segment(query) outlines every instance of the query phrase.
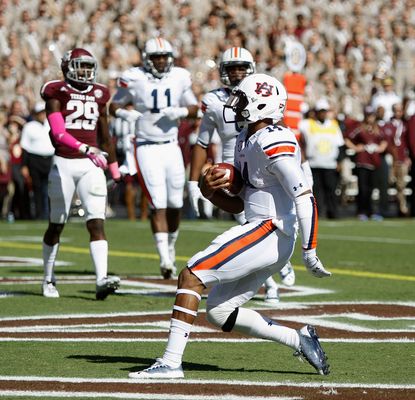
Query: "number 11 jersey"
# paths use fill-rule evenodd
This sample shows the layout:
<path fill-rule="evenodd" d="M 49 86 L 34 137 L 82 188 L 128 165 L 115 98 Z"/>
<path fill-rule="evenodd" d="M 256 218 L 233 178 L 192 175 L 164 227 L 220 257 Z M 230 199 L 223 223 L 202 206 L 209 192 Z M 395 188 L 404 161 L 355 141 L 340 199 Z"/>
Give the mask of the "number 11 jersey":
<path fill-rule="evenodd" d="M 112 101 L 117 104 L 124 106 L 128 104 L 132 104 L 136 110 L 144 115 L 137 120 L 136 131 L 136 135 L 138 142 L 143 141 L 149 141 L 160 142 L 177 140 L 178 128 L 178 120 L 170 120 L 167 116 L 163 115 L 162 110 L 168 107 L 181 107 L 193 105 L 197 105 L 197 100 L 192 90 L 192 85 L 190 73 L 185 69 L 178 67 L 174 67 L 161 78 L 154 77 L 151 73 L 147 72 L 141 67 L 135 67 L 127 70 L 122 74 L 118 81 L 118 89 Z"/>

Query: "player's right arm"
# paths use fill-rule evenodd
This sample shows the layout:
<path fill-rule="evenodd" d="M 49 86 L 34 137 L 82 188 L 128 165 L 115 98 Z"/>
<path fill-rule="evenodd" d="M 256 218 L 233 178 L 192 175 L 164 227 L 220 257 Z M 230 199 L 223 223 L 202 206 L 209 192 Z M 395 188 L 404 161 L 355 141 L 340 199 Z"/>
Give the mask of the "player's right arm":
<path fill-rule="evenodd" d="M 131 87 L 134 83 L 137 78 L 135 74 L 138 72 L 133 69 L 129 69 L 122 74 L 117 81 L 117 90 L 110 104 L 109 109 L 109 113 L 113 116 L 120 118 L 130 123 L 135 121 L 142 116 L 142 113 L 134 109 L 126 109 L 125 106 L 133 103 L 133 99 L 130 90 Z"/>

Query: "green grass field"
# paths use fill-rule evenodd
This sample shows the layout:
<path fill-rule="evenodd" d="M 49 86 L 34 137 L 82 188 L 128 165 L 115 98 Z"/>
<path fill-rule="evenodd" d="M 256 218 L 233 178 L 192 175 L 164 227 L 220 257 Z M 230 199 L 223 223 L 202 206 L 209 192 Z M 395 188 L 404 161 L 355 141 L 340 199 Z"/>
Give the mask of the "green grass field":
<path fill-rule="evenodd" d="M 25 381 L 26 377 L 102 380 L 117 379 L 123 383 L 130 371 L 145 367 L 163 353 L 171 307 L 174 301 L 174 285 L 164 288 L 144 281 L 144 277 L 157 276 L 159 272 L 158 261 L 148 223 L 113 219 L 106 222 L 106 230 L 110 248 L 109 271 L 123 278 L 120 292 L 103 301 L 96 301 L 94 275 L 88 249 L 88 237 L 83 221 L 72 220 L 65 226 L 58 261 L 68 263 L 56 267 L 60 299 L 42 298 L 40 288 L 43 271 L 41 264 L 41 242 L 46 222 L 30 222 L 0 223 L 0 381 L 0 398 L 33 398 L 40 396 L 51 399 L 64 397 L 51 389 L 26 386 L 24 391 L 18 391 L 17 381 Z M 319 256 L 333 275 L 330 279 L 317 279 L 308 274 L 302 264 L 298 245 L 292 261 L 296 271 L 296 290 L 282 290 L 279 306 L 266 307 L 259 294 L 248 305 L 261 310 L 278 319 L 280 310 L 305 307 L 315 311 L 312 322 L 318 327 L 324 348 L 329 356 L 332 373 L 325 378 L 315 374 L 311 367 L 292 357 L 290 349 L 265 341 L 227 340 L 225 335 L 203 321 L 205 340 L 190 340 L 184 359 L 185 380 L 237 382 L 281 382 L 293 386 L 323 383 L 327 385 L 365 385 L 371 386 L 389 385 L 409 395 L 415 395 L 414 351 L 415 331 L 415 220 L 392 219 L 381 222 L 362 222 L 347 219 L 332 222 L 321 219 L 319 227 Z M 184 267 L 187 259 L 205 246 L 217 235 L 233 224 L 225 221 L 183 221 L 177 245 L 177 259 L 180 269 Z M 343 311 L 331 314 L 321 311 L 326 304 L 344 307 Z M 306 322 L 307 317 L 299 310 L 286 321 Z M 154 312 L 164 316 L 161 322 L 146 321 L 145 316 Z M 87 324 L 72 326 L 73 318 L 87 317 Z M 152 332 L 163 332 L 162 338 L 156 335 L 151 341 Z M 79 394 L 68 397 L 89 398 L 93 396 Z M 350 331 L 356 335 L 353 340 L 346 340 Z M 125 320 L 110 319 L 114 316 L 124 316 Z M 129 321 L 130 316 L 144 319 Z M 138 398 L 154 398 L 137 394 Z M 105 398 L 117 397 L 106 393 Z M 203 299 L 200 309 L 204 309 L 205 304 Z M 97 332 L 100 338 L 92 339 Z M 51 321 L 44 320 L 51 315 Z"/>

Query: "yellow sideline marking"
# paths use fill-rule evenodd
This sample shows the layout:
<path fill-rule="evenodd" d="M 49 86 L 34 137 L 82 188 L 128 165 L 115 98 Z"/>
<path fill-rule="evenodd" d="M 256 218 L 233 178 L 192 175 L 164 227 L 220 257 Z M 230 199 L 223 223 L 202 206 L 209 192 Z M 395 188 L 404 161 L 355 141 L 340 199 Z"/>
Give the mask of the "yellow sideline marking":
<path fill-rule="evenodd" d="M 334 274 L 356 277 L 360 277 L 391 280 L 404 281 L 415 281 L 415 276 L 402 275 L 394 274 L 365 271 L 358 271 L 346 269 L 330 268 L 328 269 Z M 111 256 L 131 258 L 139 258 L 157 260 L 160 258 L 157 254 L 111 250 L 110 249 L 109 254 Z M 41 251 L 42 246 L 38 244 L 34 244 L 15 242 L 0 241 L 0 247 L 7 248 L 34 250 Z M 58 251 L 62 252 L 80 254 L 89 254 L 89 248 L 83 248 L 65 245 L 61 245 Z M 190 257 L 184 256 L 176 256 L 176 260 L 185 262 L 190 259 Z M 306 271 L 305 266 L 295 265 L 296 270 Z"/>

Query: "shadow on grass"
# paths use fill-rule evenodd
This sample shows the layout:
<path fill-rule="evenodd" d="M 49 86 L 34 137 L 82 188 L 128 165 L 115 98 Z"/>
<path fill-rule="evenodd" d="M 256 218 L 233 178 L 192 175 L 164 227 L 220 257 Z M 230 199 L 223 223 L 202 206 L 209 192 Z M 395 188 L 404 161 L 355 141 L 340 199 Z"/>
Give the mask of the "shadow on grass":
<path fill-rule="evenodd" d="M 128 363 L 135 364 L 138 365 L 134 367 L 122 368 L 121 369 L 129 372 L 133 372 L 141 370 L 150 366 L 155 362 L 155 358 L 127 357 L 93 355 L 73 355 L 66 358 L 73 359 L 85 360 L 92 363 L 110 363 L 114 364 L 119 363 Z M 183 362 L 183 369 L 187 371 L 228 372 L 244 372 L 269 373 L 301 375 L 313 375 L 316 373 L 310 372 L 290 371 L 286 370 L 282 371 L 278 371 L 267 369 L 262 369 L 245 367 L 237 368 L 228 368 L 220 367 L 216 365 L 187 362 Z"/>

